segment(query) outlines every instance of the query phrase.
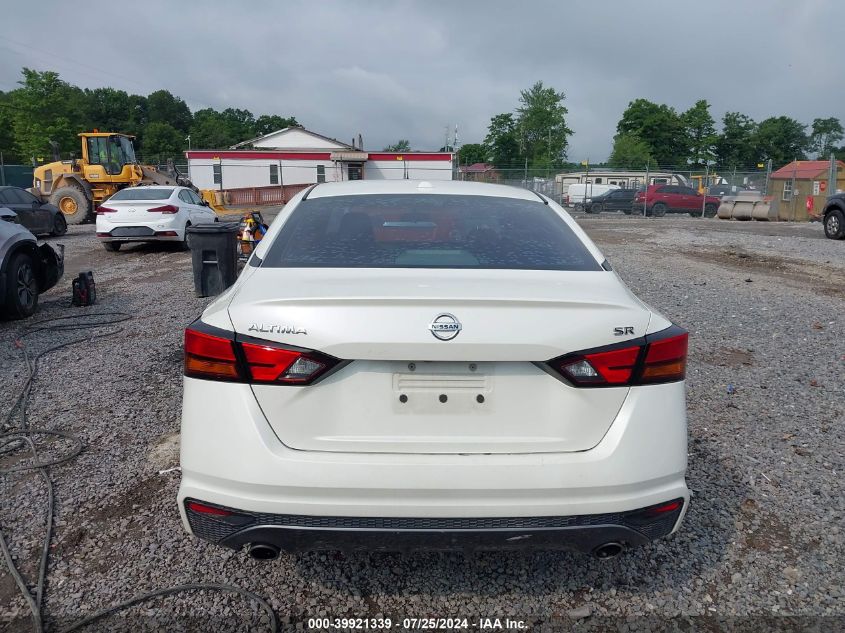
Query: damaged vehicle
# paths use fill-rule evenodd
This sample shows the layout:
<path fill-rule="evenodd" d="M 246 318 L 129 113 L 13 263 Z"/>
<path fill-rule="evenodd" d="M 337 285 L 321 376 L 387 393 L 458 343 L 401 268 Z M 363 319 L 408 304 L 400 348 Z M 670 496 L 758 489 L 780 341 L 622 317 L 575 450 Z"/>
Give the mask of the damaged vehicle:
<path fill-rule="evenodd" d="M 39 245 L 34 235 L 26 228 L 17 223 L 18 217 L 12 210 L 0 206 L 0 315 L 6 318 L 17 319 L 29 317 L 36 311 L 40 294 L 53 287 L 63 275 L 64 267 L 63 246 L 59 245 L 58 252 L 47 243 Z"/>
<path fill-rule="evenodd" d="M 484 183 L 442 181 L 384 180 L 318 184 L 295 196 L 283 209 L 249 259 L 237 282 L 186 329 L 179 504 L 185 527 L 195 536 L 266 561 L 287 550 L 428 550 L 571 549 L 605 559 L 678 530 L 688 506 L 685 379 L 688 333 L 637 299 L 576 222 L 554 201 L 532 191 Z"/>

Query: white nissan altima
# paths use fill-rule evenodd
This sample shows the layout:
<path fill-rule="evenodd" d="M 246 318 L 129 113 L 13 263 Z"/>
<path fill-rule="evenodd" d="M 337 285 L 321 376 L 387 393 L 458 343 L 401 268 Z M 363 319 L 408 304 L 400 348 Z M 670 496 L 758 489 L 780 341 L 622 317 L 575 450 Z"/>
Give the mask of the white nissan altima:
<path fill-rule="evenodd" d="M 401 181 L 322 183 L 301 193 L 281 211 L 235 284 L 186 329 L 179 506 L 186 529 L 198 537 L 269 560 L 283 550 L 338 549 L 494 549 L 522 547 L 575 550 L 606 558 L 676 531 L 687 509 L 685 383 L 687 333 L 638 300 L 625 286 L 590 239 L 558 204 L 533 192 L 494 184 Z"/>

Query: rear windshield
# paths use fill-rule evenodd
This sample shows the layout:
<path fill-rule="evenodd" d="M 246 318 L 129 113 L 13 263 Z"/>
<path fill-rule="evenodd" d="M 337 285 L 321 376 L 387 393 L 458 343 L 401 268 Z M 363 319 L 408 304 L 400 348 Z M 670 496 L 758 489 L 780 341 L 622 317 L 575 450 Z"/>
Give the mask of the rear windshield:
<path fill-rule="evenodd" d="M 109 199 L 114 200 L 163 200 L 167 199 L 171 196 L 173 189 L 138 187 L 131 187 L 120 190 Z"/>
<path fill-rule="evenodd" d="M 428 194 L 339 196 L 306 200 L 298 205 L 267 252 L 262 266 L 275 267 L 519 269 L 579 271 L 602 270 L 584 245 L 561 218 L 545 203 L 496 197 Z"/>

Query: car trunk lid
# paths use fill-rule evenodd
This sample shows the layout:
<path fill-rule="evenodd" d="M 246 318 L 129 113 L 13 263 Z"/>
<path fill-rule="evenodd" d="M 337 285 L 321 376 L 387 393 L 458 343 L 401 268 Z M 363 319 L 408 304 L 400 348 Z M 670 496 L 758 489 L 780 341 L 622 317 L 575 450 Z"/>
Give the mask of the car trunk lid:
<path fill-rule="evenodd" d="M 578 389 L 567 384 L 533 364 L 571 352 L 619 341 L 613 335 L 615 327 L 632 328 L 634 338 L 645 334 L 651 313 L 623 287 L 614 274 L 604 271 L 575 272 L 500 270 L 415 270 L 295 269 L 258 269 L 228 309 L 237 334 L 312 349 L 352 362 L 322 381 L 311 386 L 253 385 L 253 393 L 281 442 L 300 450 L 417 453 L 503 453 L 581 451 L 595 446 L 612 423 L 627 394 L 628 388 Z M 453 323 L 453 317 L 461 329 L 447 341 L 455 328 L 432 328 L 432 323 Z"/>

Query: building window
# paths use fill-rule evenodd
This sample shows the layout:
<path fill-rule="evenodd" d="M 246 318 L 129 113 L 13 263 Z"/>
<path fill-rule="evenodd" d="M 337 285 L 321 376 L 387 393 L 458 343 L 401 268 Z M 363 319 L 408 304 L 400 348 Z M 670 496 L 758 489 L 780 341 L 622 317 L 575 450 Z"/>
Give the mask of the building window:
<path fill-rule="evenodd" d="M 278 165 L 272 164 L 268 167 L 270 167 L 270 184 L 275 185 L 279 184 L 279 169 Z"/>
<path fill-rule="evenodd" d="M 213 168 L 213 184 L 222 184 L 222 165 L 218 162 L 219 163 L 214 163 Z"/>
<path fill-rule="evenodd" d="M 326 183 L 325 166 L 323 165 L 317 165 L 316 169 L 317 169 L 316 183 Z"/>
<path fill-rule="evenodd" d="M 793 184 L 791 180 L 784 181 L 782 199 L 784 201 L 791 201 L 793 196 Z"/>

